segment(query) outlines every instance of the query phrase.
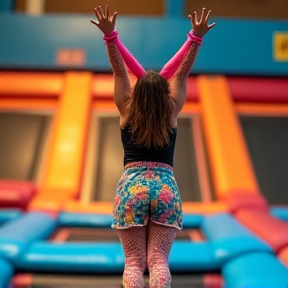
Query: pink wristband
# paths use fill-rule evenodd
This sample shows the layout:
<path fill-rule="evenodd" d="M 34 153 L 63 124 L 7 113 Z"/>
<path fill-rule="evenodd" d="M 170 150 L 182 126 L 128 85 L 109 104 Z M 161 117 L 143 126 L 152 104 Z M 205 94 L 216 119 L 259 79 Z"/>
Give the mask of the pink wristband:
<path fill-rule="evenodd" d="M 106 43 L 109 42 L 114 42 L 115 39 L 116 41 L 118 34 L 118 33 L 115 29 L 114 31 L 107 35 L 104 35 L 103 39 L 104 39 Z"/>
<path fill-rule="evenodd" d="M 195 36 L 193 33 L 193 31 L 191 31 L 187 34 L 188 36 L 192 41 L 197 43 L 197 44 L 201 45 L 203 41 L 203 38 L 201 37 Z"/>

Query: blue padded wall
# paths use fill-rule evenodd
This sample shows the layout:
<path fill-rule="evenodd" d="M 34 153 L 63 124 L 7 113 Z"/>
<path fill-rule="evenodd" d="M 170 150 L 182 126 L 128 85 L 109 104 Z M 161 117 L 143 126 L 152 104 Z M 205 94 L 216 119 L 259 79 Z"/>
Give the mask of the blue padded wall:
<path fill-rule="evenodd" d="M 0 64 L 1 68 L 18 69 L 66 69 L 70 68 L 91 69 L 95 71 L 111 71 L 101 33 L 96 27 L 89 22 L 93 15 L 93 9 L 91 9 L 91 16 L 75 15 L 47 15 L 40 17 L 30 17 L 19 14 L 3 14 L 0 18 L 0 27 L 6 27 L 0 30 Z M 275 31 L 287 31 L 288 21 L 264 21 L 221 19 L 210 19 L 217 22 L 216 26 L 205 37 L 192 71 L 194 73 L 209 73 L 253 75 L 288 75 L 288 62 L 278 62 L 273 59 L 273 36 Z M 117 20 L 117 29 L 124 44 L 146 69 L 160 70 L 163 66 L 174 54 L 186 40 L 186 34 L 192 28 L 188 18 L 122 17 L 120 15 Z M 86 52 L 86 62 L 80 66 L 64 67 L 55 65 L 57 49 L 80 49 Z"/>
<path fill-rule="evenodd" d="M 0 3 L 0 13 L 7 12 L 12 12 L 13 10 L 14 4 L 14 0 L 1 0 Z M 0 16 L 1 18 L 1 14 Z"/>

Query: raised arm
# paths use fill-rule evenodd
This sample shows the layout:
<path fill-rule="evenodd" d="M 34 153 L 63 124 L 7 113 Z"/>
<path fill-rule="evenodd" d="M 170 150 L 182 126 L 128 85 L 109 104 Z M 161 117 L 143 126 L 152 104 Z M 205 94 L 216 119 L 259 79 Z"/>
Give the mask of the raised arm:
<path fill-rule="evenodd" d="M 128 75 L 124 61 L 118 48 L 117 41 L 121 41 L 118 38 L 118 34 L 115 30 L 115 26 L 117 13 L 116 11 L 112 16 L 107 5 L 104 12 L 100 5 L 95 8 L 95 14 L 97 18 L 99 23 L 97 23 L 91 19 L 91 23 L 95 24 L 104 34 L 104 39 L 106 43 L 107 51 L 109 59 L 114 75 L 114 100 L 117 107 L 119 111 L 121 116 L 125 117 L 127 114 L 127 103 L 129 102 L 131 95 L 131 89 L 129 80 Z"/>
<path fill-rule="evenodd" d="M 187 78 L 196 58 L 198 48 L 202 43 L 202 38 L 209 30 L 215 26 L 215 23 L 209 25 L 207 24 L 210 16 L 211 11 L 207 12 L 205 8 L 203 8 L 200 21 L 198 22 L 197 18 L 197 14 L 195 11 L 193 14 L 188 16 L 190 18 L 192 26 L 192 30 L 188 34 L 188 39 L 180 49 L 175 55 L 163 68 L 160 73 L 170 81 L 171 96 L 175 102 L 175 108 L 174 113 L 176 117 L 179 114 L 186 100 Z"/>
<path fill-rule="evenodd" d="M 188 32 L 188 38 L 185 43 L 182 47 L 187 51 L 179 64 L 178 68 L 175 73 L 171 78 L 170 83 L 171 96 L 175 103 L 175 108 L 174 113 L 176 117 L 181 111 L 186 100 L 187 90 L 187 78 L 196 58 L 197 52 L 198 52 L 198 48 L 202 43 L 200 41 L 196 41 L 190 36 L 193 36 L 192 32 Z"/>

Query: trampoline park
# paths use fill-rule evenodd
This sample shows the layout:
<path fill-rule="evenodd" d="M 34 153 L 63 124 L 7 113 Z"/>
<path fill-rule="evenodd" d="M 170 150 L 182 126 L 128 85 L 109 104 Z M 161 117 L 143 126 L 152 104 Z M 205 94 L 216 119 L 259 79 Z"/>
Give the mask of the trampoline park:
<path fill-rule="evenodd" d="M 93 14 L 64 14 L 50 12 L 39 16 L 14 10 L 24 1 L 0 1 L 0 31 L 0 288 L 57 288 L 74 287 L 120 288 L 124 264 L 124 255 L 116 231 L 110 228 L 116 187 L 123 170 L 123 154 L 120 136 L 118 112 L 113 101 L 113 78 L 102 37 L 89 22 Z M 187 82 L 187 99 L 178 121 L 178 136 L 175 149 L 174 170 L 183 202 L 183 229 L 178 235 L 173 245 L 169 260 L 173 288 L 288 288 L 288 49 L 287 20 L 241 19 L 214 17 L 217 26 L 205 38 Z M 191 23 L 182 15 L 187 1 L 165 0 L 162 16 L 153 15 L 134 17 L 119 14 L 117 22 L 120 37 L 124 44 L 146 69 L 160 70 L 185 41 Z M 132 84 L 136 80 L 130 75 Z"/>

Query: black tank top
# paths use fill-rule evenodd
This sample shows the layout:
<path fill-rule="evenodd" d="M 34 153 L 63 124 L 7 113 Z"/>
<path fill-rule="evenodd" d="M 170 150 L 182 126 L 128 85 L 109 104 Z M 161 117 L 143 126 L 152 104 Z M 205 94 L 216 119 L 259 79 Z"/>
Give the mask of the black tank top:
<path fill-rule="evenodd" d="M 145 147 L 140 147 L 135 145 L 132 139 L 132 135 L 128 127 L 120 128 L 121 132 L 121 138 L 124 150 L 124 166 L 130 163 L 135 162 L 143 161 L 154 162 L 158 162 L 167 164 L 173 167 L 174 151 L 177 133 L 177 127 L 172 129 L 169 135 L 170 140 L 169 145 L 163 148 L 157 148 L 153 146 L 149 148 Z"/>

